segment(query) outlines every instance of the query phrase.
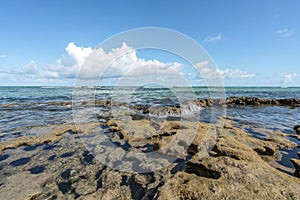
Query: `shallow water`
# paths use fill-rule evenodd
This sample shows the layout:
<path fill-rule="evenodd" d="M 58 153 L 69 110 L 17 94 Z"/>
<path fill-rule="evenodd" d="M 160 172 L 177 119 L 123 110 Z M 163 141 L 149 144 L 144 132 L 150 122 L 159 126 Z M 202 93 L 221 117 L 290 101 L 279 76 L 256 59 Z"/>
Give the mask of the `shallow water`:
<path fill-rule="evenodd" d="M 0 141 L 27 134 L 31 127 L 55 124 L 69 123 L 73 123 L 72 102 L 72 96 L 74 88 L 70 87 L 0 87 Z M 213 88 L 209 90 L 205 87 L 183 88 L 136 87 L 83 87 L 81 88 L 76 88 L 76 101 L 94 100 L 100 99 L 126 102 L 130 105 L 165 106 L 175 106 L 187 100 L 192 100 L 213 97 L 245 96 L 276 99 L 285 98 L 300 98 L 300 88 L 275 88 L 262 87 L 258 88 L 254 87 L 231 87 L 225 88 L 225 94 L 222 88 Z M 231 107 L 226 109 L 227 116 L 232 116 L 236 122 L 276 130 L 282 131 L 286 133 L 293 133 L 293 126 L 300 123 L 300 108 L 292 108 L 284 106 L 265 106 L 257 107 L 245 106 L 243 107 Z M 188 112 L 200 111 L 200 116 L 195 117 L 201 121 L 210 122 L 214 117 L 210 115 L 224 115 L 224 109 L 216 110 L 198 108 L 192 105 L 188 107 Z M 92 105 L 86 113 L 91 113 L 91 118 L 107 109 L 99 106 L 95 110 Z M 175 117 L 170 113 L 158 113 L 163 117 Z"/>

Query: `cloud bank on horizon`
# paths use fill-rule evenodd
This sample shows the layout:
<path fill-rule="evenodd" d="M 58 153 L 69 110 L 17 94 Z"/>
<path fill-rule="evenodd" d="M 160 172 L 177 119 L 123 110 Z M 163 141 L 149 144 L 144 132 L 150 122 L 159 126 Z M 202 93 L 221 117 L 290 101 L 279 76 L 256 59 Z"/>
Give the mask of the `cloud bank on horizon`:
<path fill-rule="evenodd" d="M 225 80 L 228 79 L 247 79 L 255 77 L 255 74 L 246 72 L 238 69 L 222 69 L 218 68 L 214 69 L 208 68 L 208 61 L 203 61 L 195 66 L 200 69 L 200 73 L 196 70 L 181 63 L 175 62 L 164 62 L 154 59 L 147 59 L 137 57 L 137 50 L 132 47 L 128 46 L 125 42 L 118 48 L 113 49 L 109 52 L 105 52 L 102 48 L 95 49 L 88 47 L 77 46 L 74 42 L 70 42 L 65 49 L 66 54 L 60 58 L 53 64 L 41 67 L 33 60 L 18 69 L 9 71 L 0 70 L 0 76 L 17 83 L 28 82 L 32 84 L 41 84 L 45 83 L 57 85 L 74 85 L 75 79 L 90 80 L 101 79 L 105 81 L 99 83 L 108 85 L 112 84 L 115 80 L 126 77 L 130 77 L 134 79 L 140 78 L 149 82 L 161 81 L 166 79 L 170 80 L 174 79 L 174 86 L 178 82 L 177 78 L 179 74 L 189 81 L 193 85 L 204 85 L 203 78 L 213 78 L 220 77 Z M 214 42 L 217 38 L 211 38 L 209 42 Z"/>
<path fill-rule="evenodd" d="M 290 84 L 294 84 L 295 83 L 295 79 L 297 75 L 296 73 L 284 73 L 282 74 L 283 78 L 283 81 L 282 81 L 284 85 Z"/>

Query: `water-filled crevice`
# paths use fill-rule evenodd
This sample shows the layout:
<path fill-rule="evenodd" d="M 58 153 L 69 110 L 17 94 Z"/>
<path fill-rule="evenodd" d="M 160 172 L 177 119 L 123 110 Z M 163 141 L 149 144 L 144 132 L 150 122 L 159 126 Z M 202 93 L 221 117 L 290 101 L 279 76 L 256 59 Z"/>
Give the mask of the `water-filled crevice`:
<path fill-rule="evenodd" d="M 145 196 L 146 192 L 147 191 L 143 188 L 142 184 L 141 184 L 137 182 L 136 181 L 134 176 L 132 176 L 128 179 L 128 183 L 131 191 L 131 195 L 132 199 L 136 200 L 140 200 L 141 199 Z"/>
<path fill-rule="evenodd" d="M 202 164 L 197 164 L 188 162 L 186 168 L 186 172 L 188 173 L 192 173 L 197 175 L 198 176 L 207 177 L 205 178 L 219 179 L 221 175 L 218 171 L 212 170 L 208 168 Z"/>
<path fill-rule="evenodd" d="M 88 151 L 84 151 L 82 155 L 82 158 L 80 158 L 81 163 L 84 165 L 93 164 L 94 156 Z"/>

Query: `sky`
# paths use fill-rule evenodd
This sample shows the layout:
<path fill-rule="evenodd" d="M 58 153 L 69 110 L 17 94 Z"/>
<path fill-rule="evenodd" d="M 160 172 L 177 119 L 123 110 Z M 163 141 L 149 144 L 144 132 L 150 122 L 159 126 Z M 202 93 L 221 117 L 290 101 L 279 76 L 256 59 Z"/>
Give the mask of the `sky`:
<path fill-rule="evenodd" d="M 131 29 L 147 27 L 158 27 L 170 29 L 180 32 L 196 41 L 206 51 L 217 67 L 214 71 L 209 72 L 220 76 L 226 86 L 300 86 L 300 1 L 296 0 L 251 0 L 246 1 L 230 0 L 193 0 L 186 1 L 172 0 L 136 0 L 118 1 L 45 0 L 41 1 L 35 0 L 0 0 L 0 85 L 74 85 L 78 73 L 87 59 L 94 55 L 100 56 L 99 62 L 112 58 L 120 52 L 127 50 L 131 51 L 129 55 L 117 62 L 107 71 L 106 84 L 112 83 L 109 79 L 115 79 L 125 73 L 125 69 L 135 71 L 134 76 L 143 76 L 142 72 L 155 76 L 171 74 L 175 71 L 190 79 L 192 84 L 197 84 L 201 76 L 197 76 L 194 71 L 188 71 L 182 59 L 162 53 L 149 51 L 141 51 L 123 41 L 117 49 L 106 52 L 102 49 L 98 50 L 99 44 L 116 34 Z M 83 77 L 92 78 L 100 70 L 93 68 L 88 68 Z M 132 70 L 144 66 L 144 70 Z M 202 74 L 208 73 L 204 66 Z M 96 50 L 99 54 L 93 54 Z"/>

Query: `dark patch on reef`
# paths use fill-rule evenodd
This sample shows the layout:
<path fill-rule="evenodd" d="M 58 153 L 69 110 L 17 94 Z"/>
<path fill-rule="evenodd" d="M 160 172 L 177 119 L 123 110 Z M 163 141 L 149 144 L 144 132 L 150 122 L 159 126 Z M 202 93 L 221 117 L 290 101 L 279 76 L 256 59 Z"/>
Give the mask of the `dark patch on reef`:
<path fill-rule="evenodd" d="M 63 154 L 59 157 L 63 158 L 70 157 L 74 155 L 74 152 L 68 152 Z"/>
<path fill-rule="evenodd" d="M 0 162 L 7 159 L 8 157 L 9 159 L 9 155 L 7 154 L 2 154 L 4 155 L 0 155 Z"/>
<path fill-rule="evenodd" d="M 29 157 L 24 157 L 26 158 L 21 158 L 14 161 L 9 164 L 13 166 L 15 166 L 13 167 L 24 165 L 30 161 L 32 159 Z"/>
<path fill-rule="evenodd" d="M 30 169 L 29 170 L 31 174 L 38 174 L 43 172 L 45 168 L 44 166 L 37 166 L 35 167 L 34 167 Z"/>
<path fill-rule="evenodd" d="M 90 153 L 88 151 L 84 151 L 82 155 L 82 158 L 80 160 L 83 165 L 93 164 L 94 156 Z"/>
<path fill-rule="evenodd" d="M 65 182 L 62 182 L 57 184 L 60 191 L 64 194 L 65 194 L 69 191 L 71 190 L 72 186 L 71 182 L 69 181 Z"/>
<path fill-rule="evenodd" d="M 25 148 L 23 150 L 27 151 L 31 151 L 34 150 L 40 146 L 41 146 L 39 143 L 38 145 L 30 146 L 23 147 Z"/>

